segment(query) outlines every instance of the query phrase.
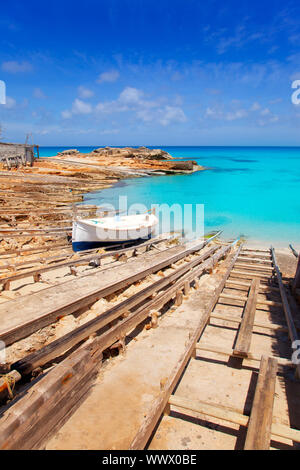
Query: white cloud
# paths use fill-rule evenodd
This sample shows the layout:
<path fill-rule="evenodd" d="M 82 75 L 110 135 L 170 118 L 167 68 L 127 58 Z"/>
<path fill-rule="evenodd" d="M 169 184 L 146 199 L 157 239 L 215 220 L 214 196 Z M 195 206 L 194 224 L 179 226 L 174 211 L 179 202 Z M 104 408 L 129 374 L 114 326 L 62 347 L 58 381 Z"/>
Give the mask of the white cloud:
<path fill-rule="evenodd" d="M 158 103 L 154 101 L 143 99 L 144 95 L 144 91 L 131 87 L 126 87 L 120 94 L 116 100 L 109 102 L 99 102 L 96 107 L 96 111 L 106 113 L 122 112 L 126 111 L 133 110 L 137 111 L 138 113 L 145 109 L 153 108 L 158 106 Z"/>
<path fill-rule="evenodd" d="M 71 110 L 65 110 L 61 112 L 62 117 L 65 119 L 69 119 L 74 115 L 88 114 L 92 113 L 93 109 L 92 105 L 81 100 L 77 98 L 73 102 Z"/>
<path fill-rule="evenodd" d="M 150 112 L 149 109 L 144 108 L 137 111 L 137 117 L 144 121 L 145 122 L 150 122 L 154 120 L 156 115 L 156 113 Z"/>
<path fill-rule="evenodd" d="M 63 110 L 61 114 L 64 119 L 68 119 L 72 117 L 72 112 L 68 110 Z"/>
<path fill-rule="evenodd" d="M 225 115 L 225 119 L 228 121 L 232 121 L 234 120 L 241 119 L 247 116 L 247 112 L 245 110 L 241 109 L 233 112 L 229 112 Z"/>
<path fill-rule="evenodd" d="M 117 70 L 109 70 L 111 71 L 107 71 L 100 74 L 97 80 L 97 83 L 110 82 L 114 82 L 118 79 L 120 74 L 119 73 Z"/>
<path fill-rule="evenodd" d="M 157 100 L 150 100 L 145 98 L 145 94 L 142 90 L 132 87 L 125 87 L 116 100 L 104 102 L 99 102 L 96 106 L 92 106 L 91 104 L 77 98 L 73 103 L 71 110 L 64 110 L 61 114 L 64 119 L 68 119 L 77 114 L 88 114 L 94 112 L 105 114 L 108 114 L 124 112 L 134 112 L 137 118 L 145 122 L 156 122 L 164 126 L 177 122 L 185 122 L 187 119 L 182 108 L 178 105 L 167 105 L 163 99 Z M 113 134 L 117 131 L 113 130 Z"/>
<path fill-rule="evenodd" d="M 217 118 L 221 118 L 223 115 L 222 111 L 216 108 L 207 107 L 206 110 L 205 115 L 206 117 Z"/>
<path fill-rule="evenodd" d="M 39 88 L 35 88 L 33 94 L 34 97 L 38 99 L 45 99 L 46 97 L 46 96 L 43 91 Z"/>
<path fill-rule="evenodd" d="M 275 98 L 277 99 L 270 100 L 269 103 L 271 104 L 275 104 L 279 103 L 283 101 L 282 98 Z"/>
<path fill-rule="evenodd" d="M 78 89 L 78 93 L 80 98 L 86 99 L 91 98 L 94 94 L 95 93 L 91 90 L 83 86 L 79 86 Z"/>
<path fill-rule="evenodd" d="M 107 129 L 100 131 L 100 134 L 103 135 L 111 135 L 118 134 L 120 132 L 119 129 Z"/>
<path fill-rule="evenodd" d="M 4 106 L 8 109 L 10 109 L 15 108 L 16 104 L 16 100 L 14 98 L 7 96 L 6 97 L 6 104 Z"/>
<path fill-rule="evenodd" d="M 214 119 L 219 119 L 229 121 L 233 121 L 239 119 L 241 119 L 247 116 L 247 111 L 243 109 L 239 109 L 234 111 L 225 112 L 221 109 L 217 108 L 212 108 L 208 107 L 206 110 L 205 115 L 206 117 Z"/>
<path fill-rule="evenodd" d="M 2 70 L 9 73 L 18 73 L 29 72 L 32 70 L 32 66 L 29 62 L 23 61 L 24 62 L 12 61 L 7 61 L 2 63 Z"/>
<path fill-rule="evenodd" d="M 140 103 L 143 96 L 143 92 L 142 91 L 135 88 L 130 87 L 126 87 L 121 93 L 119 97 L 119 101 L 128 105 L 133 105 L 138 104 Z"/>
<path fill-rule="evenodd" d="M 92 107 L 90 104 L 83 101 L 77 98 L 73 101 L 72 110 L 73 114 L 88 114 L 92 112 Z"/>
<path fill-rule="evenodd" d="M 261 105 L 257 102 L 253 103 L 253 104 L 250 109 L 252 111 L 256 111 L 260 109 L 261 107 Z"/>
<path fill-rule="evenodd" d="M 266 108 L 262 110 L 260 114 L 263 116 L 269 115 L 270 114 L 270 110 L 267 108 Z"/>
<path fill-rule="evenodd" d="M 185 122 L 187 119 L 183 111 L 180 107 L 170 106 L 165 106 L 164 110 L 159 110 L 162 115 L 162 116 L 159 120 L 160 123 L 164 126 L 165 126 L 173 122 Z"/>

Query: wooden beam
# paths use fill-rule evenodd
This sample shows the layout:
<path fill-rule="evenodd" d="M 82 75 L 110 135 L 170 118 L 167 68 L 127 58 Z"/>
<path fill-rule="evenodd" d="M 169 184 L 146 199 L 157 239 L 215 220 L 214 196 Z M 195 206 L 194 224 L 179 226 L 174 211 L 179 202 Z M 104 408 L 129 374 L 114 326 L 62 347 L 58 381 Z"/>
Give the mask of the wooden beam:
<path fill-rule="evenodd" d="M 251 284 L 250 282 L 244 282 L 236 280 L 229 280 L 225 283 L 230 287 L 232 287 L 237 286 L 249 288 Z M 265 291 L 276 292 L 280 292 L 280 289 L 276 287 L 266 286 L 260 285 L 260 290 Z"/>
<path fill-rule="evenodd" d="M 296 292 L 296 289 L 300 288 L 300 256 L 299 254 L 298 259 L 297 266 L 295 276 L 293 281 L 292 288 L 293 292 Z"/>
<path fill-rule="evenodd" d="M 253 327 L 265 328 L 266 329 L 278 331 L 282 331 L 287 332 L 288 328 L 282 325 L 277 325 L 259 322 L 254 321 Z M 211 316 L 212 319 L 224 320 L 224 321 L 236 323 L 241 323 L 242 318 L 238 318 L 233 316 L 231 316 L 224 314 L 219 314 L 213 313 Z"/>
<path fill-rule="evenodd" d="M 220 298 L 224 298 L 230 300 L 235 300 L 241 302 L 245 302 L 249 299 L 246 297 L 235 295 L 224 293 L 223 292 L 220 296 Z M 282 303 L 268 300 L 264 300 L 258 299 L 257 302 L 257 304 L 273 306 L 280 307 L 282 307 Z M 258 288 L 261 289 L 261 287 Z"/>
<path fill-rule="evenodd" d="M 271 247 L 271 252 L 274 265 L 280 290 L 283 306 L 285 317 L 287 323 L 291 345 L 292 350 L 295 351 L 297 350 L 299 344 L 299 338 L 297 332 L 292 315 L 287 296 L 283 283 L 281 273 L 278 266 L 276 258 L 275 251 L 273 247 Z M 296 378 L 300 380 L 300 364 L 297 364 L 296 369 Z"/>
<path fill-rule="evenodd" d="M 35 248 L 28 248 L 17 250 L 13 250 L 1 251 L 0 254 L 0 258 L 3 258 L 9 255 L 11 255 L 11 257 L 16 256 L 26 256 L 27 254 L 40 253 L 56 250 L 62 250 L 67 249 L 70 251 L 72 248 L 70 244 L 66 244 L 65 242 L 58 244 L 50 244 L 52 245 L 47 247 L 43 246 Z"/>
<path fill-rule="evenodd" d="M 289 247 L 296 258 L 299 258 L 299 253 L 295 250 L 291 244 L 289 244 Z"/>
<path fill-rule="evenodd" d="M 278 365 L 276 359 L 266 356 L 262 356 L 253 404 L 249 422 L 245 444 L 245 450 L 268 450 L 270 445 L 273 409 L 274 401 L 277 370 Z"/>
<path fill-rule="evenodd" d="M 270 275 L 259 273 L 251 272 L 247 271 L 243 271 L 237 270 L 234 269 L 231 274 L 232 277 L 239 277 L 248 279 L 252 279 L 256 278 L 261 279 L 270 279 Z"/>
<path fill-rule="evenodd" d="M 238 262 L 254 262 L 261 263 L 261 265 L 265 264 L 269 265 L 271 264 L 272 266 L 272 260 L 270 259 L 266 259 L 255 257 L 246 257 L 242 255 L 240 255 L 238 259 Z"/>
<path fill-rule="evenodd" d="M 73 259 L 70 261 L 64 261 L 49 265 L 42 268 L 41 267 L 17 273 L 11 276 L 7 276 L 0 279 L 0 284 L 3 284 L 7 281 L 13 281 L 21 279 L 32 276 L 36 274 L 42 274 L 60 268 L 87 264 L 91 261 L 100 261 L 105 258 L 115 256 L 120 257 L 122 254 L 135 249 L 132 245 L 130 247 L 109 251 L 99 254 L 98 255 L 97 250 L 88 250 L 76 253 L 77 259 Z M 64 255 L 54 257 L 54 259 L 60 259 L 74 257 L 74 252 Z M 164 239 L 157 239 L 153 240 L 151 244 L 155 245 L 162 242 L 167 240 L 166 238 Z M 141 244 L 136 248 L 148 247 L 151 241 L 148 241 Z M 46 259 L 38 259 L 31 262 L 42 262 L 44 263 Z M 23 266 L 26 263 L 22 263 Z"/>
<path fill-rule="evenodd" d="M 270 250 L 254 249 L 249 249 L 245 248 L 241 251 L 244 252 L 253 252 L 262 253 L 266 253 L 270 254 Z"/>
<path fill-rule="evenodd" d="M 235 266 L 238 268 L 246 268 L 255 270 L 260 271 L 268 271 L 272 272 L 274 269 L 273 267 L 257 265 L 255 264 L 242 263 L 240 261 L 238 264 L 237 262 Z"/>
<path fill-rule="evenodd" d="M 243 410 L 236 408 L 222 405 L 218 403 L 209 402 L 201 400 L 191 400 L 184 397 L 181 397 L 177 395 L 171 395 L 168 404 L 177 408 L 191 411 L 202 414 L 206 417 L 208 416 L 216 418 L 242 426 L 247 427 L 249 422 L 249 417 L 243 414 Z M 280 437 L 291 440 L 295 442 L 300 442 L 300 431 L 281 424 L 272 423 L 271 432 L 272 436 Z"/>
<path fill-rule="evenodd" d="M 207 345 L 202 344 L 198 343 L 196 346 L 196 350 L 199 351 L 205 351 L 223 355 L 228 356 L 232 356 L 233 354 L 233 349 Z M 259 362 L 261 361 L 262 354 L 256 354 L 248 351 L 248 355 L 246 359 L 244 356 L 239 356 L 236 354 L 237 358 L 238 357 L 252 361 Z M 293 364 L 290 359 L 283 358 L 274 356 L 280 366 L 284 366 L 293 367 Z"/>
<path fill-rule="evenodd" d="M 26 450 L 38 448 L 45 439 L 54 432 L 66 417 L 76 409 L 81 398 L 86 395 L 93 378 L 101 366 L 102 362 L 102 354 L 95 348 L 96 340 L 90 339 L 66 359 L 39 378 L 29 389 L 4 412 L 0 424 L 0 450 Z"/>
<path fill-rule="evenodd" d="M 246 259 L 244 260 L 251 259 L 255 259 L 263 261 L 271 261 L 271 257 L 270 253 L 269 255 L 256 254 L 246 253 L 241 253 L 239 258 L 242 259 Z"/>
<path fill-rule="evenodd" d="M 245 308 L 240 327 L 233 352 L 233 355 L 247 357 L 248 353 L 250 350 L 251 340 L 254 321 L 256 309 L 257 297 L 259 289 L 260 281 L 256 279 L 252 281 L 247 302 Z"/>

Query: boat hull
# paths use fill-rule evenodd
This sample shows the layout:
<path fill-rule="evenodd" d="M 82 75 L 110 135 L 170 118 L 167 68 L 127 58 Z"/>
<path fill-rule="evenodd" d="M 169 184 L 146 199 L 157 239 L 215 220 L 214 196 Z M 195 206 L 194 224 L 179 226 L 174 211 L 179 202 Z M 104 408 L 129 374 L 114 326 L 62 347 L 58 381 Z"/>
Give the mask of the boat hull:
<path fill-rule="evenodd" d="M 103 246 L 109 246 L 120 245 L 126 243 L 132 243 L 149 239 L 153 236 L 158 221 L 156 217 L 152 215 L 148 216 L 135 216 L 135 218 L 129 216 L 117 219 L 109 218 L 83 220 L 73 221 L 72 242 L 73 250 L 78 251 L 95 248 Z"/>

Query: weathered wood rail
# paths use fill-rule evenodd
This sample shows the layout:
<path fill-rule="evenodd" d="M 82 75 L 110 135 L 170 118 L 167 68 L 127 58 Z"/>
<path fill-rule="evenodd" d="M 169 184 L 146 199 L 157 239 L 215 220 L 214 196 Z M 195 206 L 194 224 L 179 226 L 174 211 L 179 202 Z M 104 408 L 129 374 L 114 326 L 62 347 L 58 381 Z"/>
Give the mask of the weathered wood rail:
<path fill-rule="evenodd" d="M 6 302 L 0 306 L 0 340 L 4 341 L 7 345 L 19 340 L 57 320 L 57 319 L 74 312 L 95 302 L 101 298 L 127 286 L 184 258 L 202 249 L 216 236 L 201 243 L 191 243 L 185 247 L 179 246 L 170 248 L 158 253 L 145 255 L 142 260 L 138 259 L 120 266 L 117 270 L 113 268 L 105 270 L 105 277 L 102 272 L 91 274 L 53 287 L 49 287 L 41 291 Z M 20 319 L 19 311 L 22 311 L 22 318 Z"/>
<path fill-rule="evenodd" d="M 45 263 L 45 261 L 50 261 L 54 264 L 25 271 L 21 269 L 21 272 L 12 274 L 12 275 L 0 277 L 0 282 L 3 286 L 4 290 L 9 290 L 11 282 L 17 280 L 26 278 L 32 276 L 35 282 L 40 281 L 40 276 L 44 273 L 57 269 L 67 267 L 73 268 L 73 267 L 81 265 L 86 265 L 93 261 L 96 265 L 100 266 L 102 260 L 108 257 L 118 257 L 127 252 L 133 251 L 133 256 L 135 256 L 137 249 L 145 247 L 149 249 L 159 243 L 166 241 L 166 239 L 152 239 L 154 240 L 149 240 L 133 247 L 132 244 L 128 243 L 129 247 L 109 251 L 99 254 L 97 250 L 87 250 L 83 252 L 76 253 L 76 255 L 72 252 L 69 254 L 64 255 L 62 254 L 55 257 L 46 259 L 42 258 L 35 260 L 34 263 Z M 17 265 L 8 265 L 13 269 L 19 266 Z M 62 261 L 62 259 L 66 259 L 68 258 L 74 258 L 68 261 Z M 20 266 L 24 266 L 25 263 L 21 263 Z M 3 265 L 1 269 L 8 266 Z M 126 243 L 122 244 L 126 246 Z M 30 264 L 33 264 L 32 260 Z"/>

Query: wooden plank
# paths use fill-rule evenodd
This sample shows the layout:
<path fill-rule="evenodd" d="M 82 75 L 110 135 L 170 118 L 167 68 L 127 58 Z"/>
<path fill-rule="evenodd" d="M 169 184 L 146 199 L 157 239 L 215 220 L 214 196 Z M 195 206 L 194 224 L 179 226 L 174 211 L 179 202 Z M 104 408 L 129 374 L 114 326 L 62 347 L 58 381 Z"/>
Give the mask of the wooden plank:
<path fill-rule="evenodd" d="M 176 408 L 188 410 L 208 416 L 213 417 L 242 426 L 247 427 L 249 422 L 249 417 L 243 414 L 243 410 L 232 407 L 222 405 L 218 403 L 209 402 L 201 400 L 192 400 L 176 395 L 172 395 L 169 399 L 169 404 L 176 407 Z M 281 424 L 272 423 L 271 434 L 277 438 L 280 437 L 291 440 L 295 442 L 300 442 L 300 431 Z"/>
<path fill-rule="evenodd" d="M 276 359 L 266 356 L 262 356 L 256 388 L 247 433 L 244 450 L 268 450 L 270 445 L 273 409 L 275 393 L 275 388 L 277 369 L 278 365 Z"/>
<path fill-rule="evenodd" d="M 177 383 L 184 369 L 188 363 L 195 350 L 196 344 L 200 336 L 203 332 L 209 319 L 211 313 L 214 308 L 228 278 L 232 268 L 241 250 L 241 245 L 232 257 L 232 259 L 225 273 L 214 294 L 197 326 L 196 330 L 187 343 L 185 350 L 179 360 L 166 382 L 164 388 L 158 397 L 154 402 L 141 425 L 130 446 L 130 450 L 134 450 L 143 449 L 146 445 L 159 419 L 162 414 Z"/>
<path fill-rule="evenodd" d="M 225 283 L 230 287 L 232 287 L 237 286 L 249 288 L 251 284 L 250 282 L 244 282 L 236 280 L 229 280 Z M 260 290 L 268 292 L 268 291 L 273 292 L 280 292 L 280 289 L 276 287 L 266 286 L 260 285 Z"/>
<path fill-rule="evenodd" d="M 245 248 L 241 251 L 244 252 L 250 252 L 265 253 L 269 253 L 270 255 L 270 250 L 254 249 L 249 249 Z"/>
<path fill-rule="evenodd" d="M 299 256 L 299 254 L 290 243 L 289 246 L 289 247 L 296 258 L 300 257 Z"/>
<path fill-rule="evenodd" d="M 241 302 L 246 302 L 248 298 L 243 296 L 234 295 L 225 293 L 220 294 L 220 298 L 224 298 L 230 300 L 235 300 Z M 280 307 L 282 306 L 282 303 L 268 300 L 257 299 L 257 304 L 273 306 Z M 259 289 L 261 288 L 260 286 Z"/>
<path fill-rule="evenodd" d="M 14 238 L 23 237 L 28 237 L 32 236 L 36 237 L 49 236 L 59 235 L 71 232 L 72 231 L 72 227 L 64 227 L 66 228 L 49 229 L 49 230 L 45 229 L 35 230 L 22 230 L 21 233 L 2 233 L 4 232 L 3 230 L 0 234 L 0 239 Z"/>
<path fill-rule="evenodd" d="M 293 282 L 292 287 L 293 292 L 295 293 L 296 291 L 300 286 L 300 256 L 299 254 L 297 265 L 296 271 Z"/>
<path fill-rule="evenodd" d="M 238 259 L 239 262 L 243 262 L 250 263 L 248 262 L 259 263 L 262 267 L 264 264 L 268 265 L 272 265 L 272 261 L 271 259 L 267 259 L 250 257 L 240 256 Z"/>
<path fill-rule="evenodd" d="M 198 343 L 196 346 L 196 350 L 210 352 L 227 356 L 229 356 L 233 355 L 233 349 L 207 345 Z M 262 361 L 261 360 L 262 355 L 250 352 L 248 352 L 248 355 L 246 359 L 244 356 L 239 356 L 236 354 L 237 357 L 240 357 L 247 360 L 258 362 Z M 274 356 L 276 359 L 279 365 L 285 367 L 285 366 L 292 367 L 293 367 L 293 364 L 290 359 L 283 358 L 275 356 Z"/>
<path fill-rule="evenodd" d="M 239 424 L 243 426 L 248 426 L 249 417 L 244 415 L 241 411 L 230 407 L 214 403 L 201 400 L 191 400 L 187 398 L 179 396 L 177 395 L 171 395 L 169 399 L 169 404 L 177 408 L 195 412 L 207 416 L 212 417 L 226 421 L 232 423 Z"/>
<path fill-rule="evenodd" d="M 256 264 L 252 264 L 237 262 L 235 266 L 238 268 L 247 268 L 251 270 L 251 269 L 259 271 L 267 271 L 271 272 L 275 269 L 273 267 L 257 265 Z"/>
<path fill-rule="evenodd" d="M 246 303 L 245 308 L 240 327 L 233 352 L 233 355 L 237 355 L 247 357 L 248 353 L 250 350 L 251 340 L 254 321 L 256 309 L 257 297 L 259 289 L 260 281 L 256 279 L 252 281 L 247 302 Z"/>
<path fill-rule="evenodd" d="M 257 327 L 276 331 L 282 331 L 286 332 L 288 331 L 287 327 L 286 327 L 282 325 L 276 325 L 269 323 L 258 322 L 254 321 L 253 327 Z M 219 314 L 213 313 L 211 316 L 212 319 L 217 319 L 235 323 L 241 323 L 242 318 L 240 318 L 232 316 L 225 314 Z"/>
<path fill-rule="evenodd" d="M 292 315 L 287 296 L 283 283 L 281 273 L 278 266 L 276 258 L 275 251 L 273 247 L 271 247 L 271 252 L 276 272 L 278 282 L 281 296 L 282 300 L 284 313 L 288 328 L 290 340 L 292 344 L 291 345 L 292 350 L 295 351 L 297 350 L 299 344 L 299 338 L 297 332 Z M 296 378 L 300 380 L 300 364 L 297 364 L 296 369 Z"/>
<path fill-rule="evenodd" d="M 38 274 L 42 274 L 53 270 L 65 267 L 88 264 L 91 261 L 98 261 L 103 259 L 107 257 L 111 257 L 115 255 L 119 255 L 126 252 L 139 248 L 145 247 L 166 241 L 166 239 L 158 239 L 154 240 L 150 240 L 135 247 L 133 246 L 116 250 L 106 252 L 101 254 L 97 254 L 97 250 L 93 250 L 95 254 L 86 254 L 86 256 L 82 255 L 83 251 L 75 254 L 79 257 L 77 259 L 73 259 L 69 261 L 58 262 L 42 268 L 41 267 L 33 269 L 23 272 L 17 273 L 13 275 L 0 278 L 0 283 L 4 284 L 8 281 L 13 281 L 21 279 Z M 70 253 L 69 255 L 53 257 L 59 259 L 70 257 Z M 34 260 L 34 262 L 44 262 L 48 259 L 37 259 L 39 260 Z M 72 252 L 71 256 L 74 256 L 74 252 Z M 2 267 L 0 265 L 0 270 Z"/>
<path fill-rule="evenodd" d="M 1 251 L 0 254 L 0 258 L 7 259 L 6 256 L 11 255 L 10 257 L 17 256 L 25 256 L 29 254 L 35 254 L 56 250 L 62 250 L 66 249 L 70 251 L 72 250 L 72 248 L 70 244 L 66 244 L 64 241 L 63 243 L 55 244 L 50 244 L 52 245 L 47 247 L 43 246 L 42 246 L 34 248 L 25 248 L 18 250 L 13 250 Z"/>
<path fill-rule="evenodd" d="M 256 278 L 261 279 L 270 279 L 270 275 L 261 273 L 250 272 L 237 270 L 234 269 L 231 274 L 232 277 L 239 277 L 248 279 L 252 279 Z"/>
<path fill-rule="evenodd" d="M 17 449 L 17 450 L 34 448 L 35 444 L 42 441 L 60 421 L 66 414 L 71 412 L 70 403 L 75 410 L 82 389 L 86 392 L 91 379 L 101 366 L 102 356 L 95 347 L 95 339 L 90 339 L 66 359 L 39 378 L 36 383 L 30 385 L 28 389 L 4 412 L 0 421 L 0 449 L 5 450 Z"/>
<path fill-rule="evenodd" d="M 271 261 L 271 254 L 267 255 L 257 254 L 259 253 L 253 254 L 241 253 L 239 259 L 245 259 L 245 260 L 249 259 L 250 260 L 255 258 L 256 259 L 261 261 L 265 261 L 267 262 Z"/>

